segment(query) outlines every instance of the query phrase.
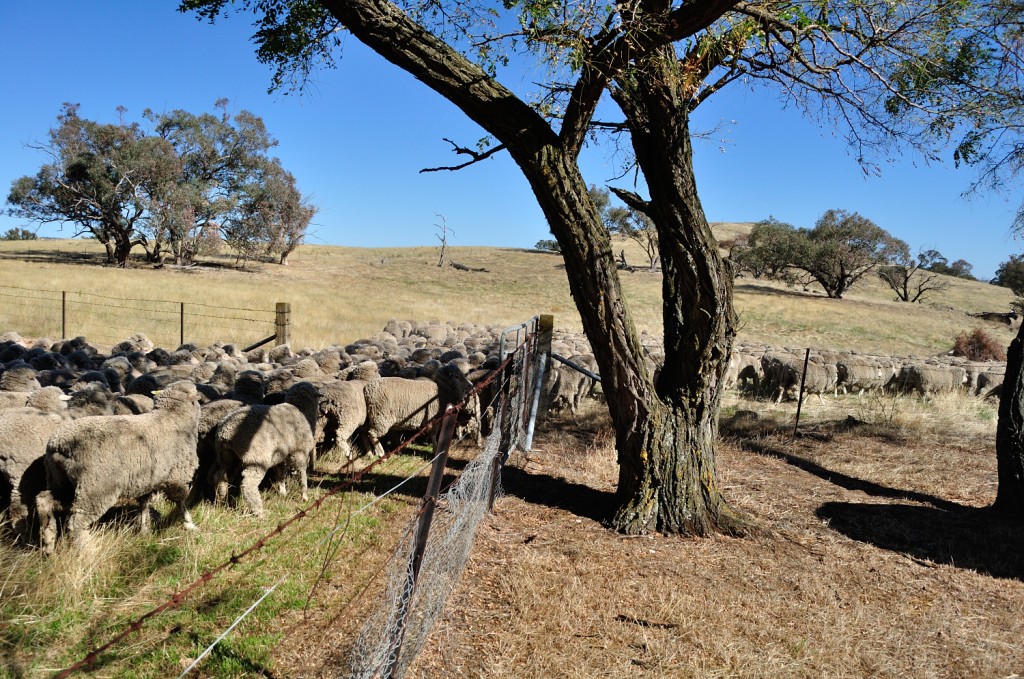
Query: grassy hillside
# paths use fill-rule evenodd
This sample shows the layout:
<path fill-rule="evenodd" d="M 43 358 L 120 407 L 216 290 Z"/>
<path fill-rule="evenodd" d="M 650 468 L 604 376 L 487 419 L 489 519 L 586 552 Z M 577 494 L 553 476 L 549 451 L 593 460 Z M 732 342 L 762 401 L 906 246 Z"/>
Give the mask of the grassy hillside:
<path fill-rule="evenodd" d="M 96 305 L 80 306 L 69 300 L 68 333 L 112 343 L 140 330 L 162 345 L 177 345 L 179 329 L 176 303 L 157 314 L 124 298 L 186 302 L 186 340 L 247 342 L 272 334 L 274 302 L 291 302 L 293 345 L 315 347 L 347 342 L 379 331 L 389 318 L 457 320 L 500 325 L 518 323 L 538 313 L 553 313 L 558 328 L 580 330 L 580 321 L 569 292 L 561 259 L 557 255 L 517 249 L 465 247 L 449 248 L 449 259 L 487 272 L 466 272 L 438 264 L 438 248 L 355 248 L 307 245 L 295 252 L 288 267 L 258 263 L 240 271 L 229 257 L 210 258 L 201 266 L 185 270 L 169 267 L 158 269 L 142 263 L 126 271 L 103 266 L 102 247 L 89 240 L 46 240 L 0 243 L 0 330 L 13 329 L 33 337 L 60 335 L 60 291 L 88 293 Z M 919 304 L 898 303 L 880 281 L 870 277 L 841 300 L 830 300 L 813 287 L 806 289 L 742 277 L 736 284 L 736 305 L 740 318 L 740 340 L 788 345 L 902 354 L 933 354 L 949 349 L 953 336 L 982 323 L 965 312 L 1007 310 L 1013 295 L 1008 289 L 952 278 L 950 289 Z M 641 270 L 622 273 L 623 286 L 638 328 L 660 332 L 660 273 Z M 615 250 L 624 250 L 631 265 L 645 262 L 641 249 L 629 241 L 618 241 Z M 720 241 L 733 237 L 751 225 L 729 223 L 715 226 Z M 1008 344 L 1012 334 L 1005 326 L 983 324 L 1001 343 Z M 226 314 L 254 321 L 236 324 L 219 321 L 215 316 Z M 243 310 L 223 314 L 193 303 Z M 225 326 L 237 326 L 234 336 Z"/>

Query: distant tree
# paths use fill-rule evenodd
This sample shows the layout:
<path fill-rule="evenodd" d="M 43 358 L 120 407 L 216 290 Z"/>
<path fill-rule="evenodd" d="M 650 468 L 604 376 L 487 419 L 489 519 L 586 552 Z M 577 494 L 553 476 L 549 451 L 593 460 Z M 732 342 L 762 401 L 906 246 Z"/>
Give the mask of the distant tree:
<path fill-rule="evenodd" d="M 612 233 L 625 236 L 639 245 L 648 258 L 648 267 L 652 272 L 657 267 L 659 260 L 659 242 L 657 229 L 649 216 L 631 207 L 612 209 L 605 220 L 606 227 Z"/>
<path fill-rule="evenodd" d="M 977 280 L 973 273 L 973 265 L 963 259 L 958 259 L 950 264 L 948 274 L 949 275 L 967 280 Z"/>
<path fill-rule="evenodd" d="M 282 262 L 302 238 L 294 229 L 310 222 L 301 216 L 311 208 L 301 196 L 288 196 L 295 188 L 294 178 L 265 154 L 276 143 L 267 133 L 261 118 L 244 111 L 232 117 L 227 111 L 227 100 L 215 103 L 221 114 L 196 115 L 180 110 L 158 115 L 148 110 L 143 114 L 154 130 L 149 134 L 139 123 L 123 121 L 124 108 L 117 124 L 104 124 L 79 118 L 77 104 L 65 104 L 47 143 L 36 147 L 51 159 L 34 175 L 15 180 L 8 196 L 8 214 L 38 223 L 73 224 L 76 236 L 89 233 L 105 246 L 108 263 L 126 267 L 132 248 L 143 246 L 150 261 L 159 261 L 168 249 L 178 264 L 190 264 L 206 245 L 219 241 L 211 232 L 219 230 L 223 240 L 240 246 L 243 259 L 268 249 L 283 254 Z M 244 218 L 264 219 L 273 214 L 273 220 L 244 225 Z M 303 210 L 285 212 L 285 206 L 303 204 Z M 257 244 L 245 241 L 253 236 L 263 240 Z"/>
<path fill-rule="evenodd" d="M 997 269 L 995 276 L 990 283 L 1011 289 L 1018 296 L 1024 295 L 1024 254 L 1019 255 L 1011 255 L 1007 261 L 1001 263 Z"/>
<path fill-rule="evenodd" d="M 549 239 L 542 239 L 537 241 L 534 247 L 537 250 L 543 251 L 545 252 L 560 253 L 560 247 L 557 240 Z"/>
<path fill-rule="evenodd" d="M 168 181 L 167 165 L 160 160 L 172 157 L 172 151 L 162 139 L 147 137 L 138 124 L 102 124 L 79 118 L 77 104 L 66 104 L 57 118 L 57 125 L 49 131 L 49 143 L 35 147 L 51 158 L 34 176 L 25 176 L 15 180 L 7 199 L 9 215 L 27 219 L 35 223 L 69 223 L 75 226 L 75 237 L 89 232 L 105 247 L 109 263 L 125 266 L 132 248 L 145 240 L 140 227 L 147 216 L 147 195 L 153 186 Z"/>
<path fill-rule="evenodd" d="M 226 243 L 236 251 L 238 260 L 244 267 L 249 259 L 260 259 L 276 256 L 280 264 L 287 265 L 288 256 L 301 244 L 307 229 L 316 211 L 303 197 L 296 187 L 294 177 L 282 169 L 276 158 L 263 162 L 247 183 L 238 189 L 237 208 L 231 211 L 221 228 Z"/>
<path fill-rule="evenodd" d="M 0 239 L 1 240 L 15 241 L 22 240 L 37 240 L 37 234 L 33 231 L 26 229 L 16 227 L 14 228 L 8 229 Z"/>
<path fill-rule="evenodd" d="M 731 252 L 731 258 L 735 271 L 747 273 L 757 279 L 761 278 L 787 280 L 789 268 L 797 263 L 800 239 L 800 233 L 792 226 L 770 217 L 755 224 L 751 232 L 744 242 L 737 242 Z"/>
<path fill-rule="evenodd" d="M 230 221 L 237 225 L 232 234 L 236 235 L 241 200 L 252 193 L 252 183 L 261 180 L 267 173 L 267 164 L 280 164 L 266 155 L 277 143 L 268 133 L 261 118 L 244 110 L 233 116 L 228 111 L 228 100 L 220 99 L 214 104 L 219 113 L 194 114 L 180 109 L 159 115 L 147 109 L 143 114 L 153 127 L 153 134 L 166 141 L 174 150 L 174 179 L 159 186 L 151 195 L 150 209 L 151 217 L 144 229 L 147 239 L 144 245 L 151 260 L 157 259 L 161 250 L 168 247 L 179 265 L 191 263 L 211 241 L 209 232 L 222 228 Z M 241 232 L 268 235 L 265 228 L 258 226 Z M 271 171 L 275 180 L 279 172 Z"/>
<path fill-rule="evenodd" d="M 851 286 L 878 266 L 886 263 L 909 246 L 897 239 L 865 217 L 842 210 L 828 210 L 818 221 L 812 230 L 800 229 L 793 266 L 803 271 L 820 284 L 829 298 L 841 299 Z"/>
<path fill-rule="evenodd" d="M 450 234 L 454 236 L 454 232 L 447 224 L 446 218 L 442 215 L 435 215 L 441 220 L 441 224 L 435 224 L 436 230 L 436 236 L 440 243 L 440 251 L 439 260 L 437 266 L 442 268 L 447 252 L 448 238 Z"/>
<path fill-rule="evenodd" d="M 931 268 L 936 256 L 941 257 L 936 250 L 920 251 L 915 259 L 911 256 L 908 248 L 904 247 L 896 247 L 890 264 L 882 265 L 878 268 L 878 275 L 896 294 L 899 301 L 914 303 L 923 301 L 926 294 L 947 290 L 951 285 Z"/>

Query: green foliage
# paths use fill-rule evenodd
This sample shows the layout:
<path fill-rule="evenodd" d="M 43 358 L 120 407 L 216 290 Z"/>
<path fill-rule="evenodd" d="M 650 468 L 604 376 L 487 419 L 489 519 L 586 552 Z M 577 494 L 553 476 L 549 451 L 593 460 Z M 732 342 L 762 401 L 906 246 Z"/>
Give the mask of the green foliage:
<path fill-rule="evenodd" d="M 792 280 L 788 269 L 797 263 L 800 243 L 798 231 L 791 225 L 780 222 L 773 217 L 756 223 L 745 243 L 737 243 L 730 256 L 736 272 L 749 274 L 756 279 L 763 278 L 781 280 Z"/>
<path fill-rule="evenodd" d="M 0 236 L 0 240 L 16 241 L 19 240 L 36 240 L 38 236 L 34 231 L 17 227 L 6 230 L 3 236 Z"/>
<path fill-rule="evenodd" d="M 153 130 L 123 120 L 113 125 L 80 119 L 77 105 L 66 104 L 49 136 L 49 143 L 41 148 L 52 160 L 35 175 L 14 180 L 8 199 L 8 214 L 40 223 L 73 223 L 76 236 L 89 233 L 106 246 L 108 261 L 125 267 L 133 247 L 143 246 L 150 261 L 159 261 L 167 250 L 178 264 L 188 264 L 226 238 L 241 252 L 277 253 L 284 260 L 300 241 L 315 211 L 295 188 L 295 179 L 266 154 L 275 144 L 260 118 L 246 111 L 230 116 L 225 99 L 215 103 L 221 114 L 193 114 L 179 109 L 158 115 L 148 110 L 142 114 Z"/>
<path fill-rule="evenodd" d="M 544 252 L 561 253 L 561 248 L 557 241 L 552 239 L 541 239 L 543 240 L 538 240 L 534 247 L 536 249 Z"/>
<path fill-rule="evenodd" d="M 1001 263 L 997 269 L 995 277 L 991 280 L 992 284 L 1011 289 L 1017 296 L 1024 296 L 1024 254 L 1018 255 L 1011 255 L 1007 261 Z"/>

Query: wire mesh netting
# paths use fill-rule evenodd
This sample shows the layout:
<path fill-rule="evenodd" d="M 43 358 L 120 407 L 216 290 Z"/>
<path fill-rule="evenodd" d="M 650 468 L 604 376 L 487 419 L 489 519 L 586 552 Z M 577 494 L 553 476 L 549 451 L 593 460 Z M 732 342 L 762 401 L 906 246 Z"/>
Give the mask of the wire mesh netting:
<path fill-rule="evenodd" d="M 364 624 L 349 654 L 349 676 L 362 677 L 402 677 L 427 641 L 432 626 L 441 615 L 448 597 L 460 579 L 474 542 L 480 522 L 487 512 L 500 487 L 500 466 L 512 451 L 525 445 L 529 437 L 534 385 L 542 379 L 542 361 L 536 360 L 534 335 L 527 335 L 511 354 L 497 381 L 496 422 L 483 449 L 464 469 L 460 477 L 438 498 L 428 541 L 416 579 L 411 573 L 416 534 L 416 520 L 406 529 L 389 565 L 387 586 L 379 604 Z"/>

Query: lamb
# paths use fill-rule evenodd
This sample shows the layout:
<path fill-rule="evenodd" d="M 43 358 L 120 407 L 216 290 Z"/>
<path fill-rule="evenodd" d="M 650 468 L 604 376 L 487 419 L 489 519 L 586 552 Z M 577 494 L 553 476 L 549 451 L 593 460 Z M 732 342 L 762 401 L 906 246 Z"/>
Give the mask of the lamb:
<path fill-rule="evenodd" d="M 386 454 L 379 438 L 393 431 L 416 431 L 444 410 L 448 405 L 462 402 L 473 386 L 457 367 L 445 366 L 438 370 L 433 380 L 422 379 L 410 380 L 398 377 L 384 377 L 368 382 L 364 389 L 367 416 L 366 423 L 366 434 L 368 446 L 379 456 Z"/>
<path fill-rule="evenodd" d="M 258 487 L 269 470 L 281 466 L 299 475 L 303 501 L 308 499 L 307 466 L 315 444 L 313 436 L 316 402 L 314 393 L 311 405 L 313 424 L 303 410 L 291 403 L 272 405 L 249 405 L 234 411 L 220 421 L 213 434 L 218 468 L 214 475 L 216 501 L 224 501 L 227 497 L 229 472 L 241 468 L 240 493 L 256 517 L 264 513 Z"/>
<path fill-rule="evenodd" d="M 140 500 L 139 526 L 142 531 L 149 531 L 149 500 L 155 492 L 162 491 L 169 500 L 177 503 L 177 512 L 183 516 L 185 529 L 194 530 L 195 526 L 185 503 L 198 463 L 196 454 L 198 423 L 200 411 L 198 391 L 192 383 L 181 380 L 155 393 L 155 410 L 146 414 L 80 418 L 61 425 L 49 439 L 44 460 L 48 489 L 36 498 L 43 552 L 52 553 L 57 537 L 57 514 L 68 513 L 67 532 L 77 540 L 114 505 L 125 500 Z"/>

